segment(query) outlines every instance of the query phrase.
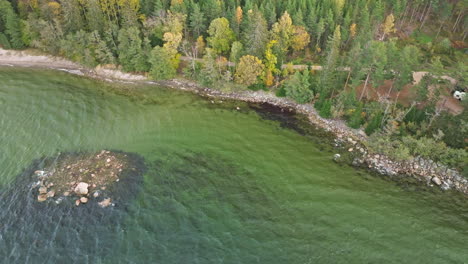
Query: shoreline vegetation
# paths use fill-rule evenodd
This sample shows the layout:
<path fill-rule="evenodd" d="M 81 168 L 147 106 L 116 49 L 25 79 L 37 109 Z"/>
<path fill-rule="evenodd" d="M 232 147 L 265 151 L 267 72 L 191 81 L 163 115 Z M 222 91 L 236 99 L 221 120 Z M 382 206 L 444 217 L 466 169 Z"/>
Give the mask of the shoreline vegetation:
<path fill-rule="evenodd" d="M 15 50 L 31 48 L 78 63 L 80 67 L 57 59 L 45 63 L 62 65 L 61 70 L 107 80 L 119 79 L 123 82 L 146 82 L 195 91 L 204 95 L 270 103 L 290 108 L 317 119 L 317 123 L 338 122 L 338 128 L 350 134 L 343 136 L 347 151 L 356 155 L 354 162 L 390 174 L 414 174 L 427 183 L 446 189 L 456 189 L 466 193 L 468 173 L 468 64 L 466 19 L 468 14 L 468 7 L 464 0 L 380 0 L 376 1 L 314 0 L 107 0 L 65 0 L 0 0 L 0 47 Z M 41 58 L 22 58 L 40 66 Z M 12 61 L 21 62 L 14 55 Z"/>
<path fill-rule="evenodd" d="M 284 97 L 277 97 L 273 92 L 245 90 L 227 92 L 202 86 L 193 81 L 185 79 L 177 79 L 152 81 L 146 75 L 126 73 L 115 68 L 103 67 L 89 68 L 62 58 L 39 54 L 35 50 L 21 51 L 0 49 L 0 66 L 23 67 L 37 67 L 65 71 L 76 75 L 85 76 L 109 82 L 143 83 L 167 87 L 179 90 L 189 91 L 206 97 L 237 100 L 254 103 L 267 103 L 285 109 L 289 109 L 306 116 L 311 124 L 332 133 L 336 136 L 335 145 L 345 152 L 349 152 L 353 156 L 352 165 L 366 168 L 384 175 L 394 176 L 399 175 L 407 175 L 415 178 L 423 184 L 439 187 L 443 190 L 454 189 L 468 196 L 468 180 L 457 171 L 439 163 L 421 157 L 417 157 L 401 161 L 397 161 L 381 153 L 369 149 L 369 138 L 363 129 L 355 129 L 348 127 L 343 120 L 322 118 L 311 103 L 300 104 L 291 99 Z M 341 158 L 341 154 L 336 154 L 334 158 L 338 163 Z"/>

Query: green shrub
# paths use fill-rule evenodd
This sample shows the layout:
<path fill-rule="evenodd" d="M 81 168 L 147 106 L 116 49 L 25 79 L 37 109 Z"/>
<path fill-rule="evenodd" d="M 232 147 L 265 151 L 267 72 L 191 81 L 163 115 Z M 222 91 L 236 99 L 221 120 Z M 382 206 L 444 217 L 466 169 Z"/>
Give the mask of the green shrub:
<path fill-rule="evenodd" d="M 4 34 L 0 32 L 0 46 L 4 48 L 5 49 L 11 49 L 11 46 L 7 38 Z"/>
<path fill-rule="evenodd" d="M 368 124 L 365 130 L 366 135 L 370 135 L 380 128 L 383 116 L 383 114 L 381 113 L 376 113 Z"/>
<path fill-rule="evenodd" d="M 331 100 L 325 100 L 320 106 L 319 115 L 324 118 L 331 118 L 332 115 L 331 110 L 332 103 Z"/>
<path fill-rule="evenodd" d="M 150 74 L 153 79 L 157 80 L 161 80 L 170 79 L 175 77 L 178 69 L 174 66 L 179 63 L 177 62 L 178 58 L 173 55 L 169 50 L 163 47 L 157 46 L 152 50 L 150 58 L 150 62 L 152 66 L 150 70 Z"/>
<path fill-rule="evenodd" d="M 347 124 L 348 124 L 349 127 L 356 129 L 360 128 L 363 122 L 362 113 L 362 106 L 357 107 L 351 116 Z"/>
<path fill-rule="evenodd" d="M 257 91 L 262 90 L 267 91 L 268 89 L 268 88 L 263 82 L 261 83 L 256 83 L 252 85 L 248 86 L 249 91 L 250 90 Z"/>
<path fill-rule="evenodd" d="M 310 102 L 313 96 L 313 92 L 310 88 L 309 71 L 305 69 L 302 73 L 298 71 L 287 80 L 284 85 L 284 89 L 286 90 L 286 95 L 301 104 Z"/>
<path fill-rule="evenodd" d="M 286 97 L 286 91 L 282 85 L 276 92 L 276 96 L 279 97 Z"/>

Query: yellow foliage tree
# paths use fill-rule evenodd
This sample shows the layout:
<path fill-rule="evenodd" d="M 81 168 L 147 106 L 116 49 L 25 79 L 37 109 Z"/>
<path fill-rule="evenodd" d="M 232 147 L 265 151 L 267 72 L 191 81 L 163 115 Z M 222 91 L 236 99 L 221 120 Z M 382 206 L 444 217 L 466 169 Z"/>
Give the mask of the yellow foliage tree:
<path fill-rule="evenodd" d="M 254 56 L 248 55 L 241 57 L 236 70 L 235 77 L 235 81 L 240 84 L 243 84 L 249 86 L 256 83 L 258 77 L 262 74 L 265 67 L 260 59 Z"/>
<path fill-rule="evenodd" d="M 342 15 L 342 11 L 345 4 L 345 0 L 334 0 L 335 11 L 337 16 L 341 16 Z"/>
<path fill-rule="evenodd" d="M 177 6 L 182 4 L 183 2 L 183 0 L 171 0 L 171 7 Z"/>
<path fill-rule="evenodd" d="M 268 87 L 269 87 L 273 86 L 275 82 L 274 81 L 275 79 L 271 71 L 268 70 L 266 73 L 264 80 L 264 84 Z"/>
<path fill-rule="evenodd" d="M 236 21 L 238 25 L 240 25 L 242 21 L 243 17 L 243 11 L 241 7 L 239 5 L 236 9 Z"/>
<path fill-rule="evenodd" d="M 51 11 L 53 15 L 57 17 L 58 16 L 60 15 L 61 9 L 61 5 L 59 3 L 55 2 L 48 2 L 48 4 L 47 4 Z"/>
<path fill-rule="evenodd" d="M 310 36 L 309 34 L 303 26 L 294 26 L 294 33 L 291 40 L 291 46 L 294 51 L 299 51 L 304 49 L 310 42 Z"/>
<path fill-rule="evenodd" d="M 140 7 L 140 0 L 117 0 L 118 6 L 121 7 L 125 7 L 130 8 L 134 11 L 139 11 Z"/>
<path fill-rule="evenodd" d="M 203 36 L 200 35 L 197 39 L 196 43 L 197 57 L 200 56 L 202 56 L 205 50 L 205 46 L 206 46 Z"/>
<path fill-rule="evenodd" d="M 278 73 L 278 69 L 276 69 L 277 60 L 277 56 L 273 53 L 272 48 L 277 42 L 278 41 L 273 40 L 268 43 L 266 48 L 264 57 L 265 69 L 264 77 L 263 77 L 265 85 L 269 87 L 273 85 L 274 83 L 274 74 Z"/>
<path fill-rule="evenodd" d="M 166 32 L 170 32 L 175 34 L 178 33 L 183 33 L 184 26 L 185 22 L 187 16 L 184 14 L 175 12 L 167 11 L 167 14 L 165 20 L 164 18 L 163 31 Z"/>
<path fill-rule="evenodd" d="M 164 47 L 169 49 L 176 50 L 179 46 L 182 40 L 182 33 L 177 33 L 168 32 L 164 33 L 163 39 L 166 43 L 165 42 Z"/>
<path fill-rule="evenodd" d="M 389 14 L 386 18 L 384 23 L 382 26 L 383 34 L 381 38 L 381 40 L 383 40 L 387 34 L 396 32 L 395 26 L 394 24 L 395 20 L 393 14 Z"/>
<path fill-rule="evenodd" d="M 357 25 L 358 24 L 354 23 L 352 25 L 351 23 L 350 30 L 350 35 L 353 39 L 354 38 L 357 32 Z"/>
<path fill-rule="evenodd" d="M 138 0 L 99 0 L 101 7 L 102 12 L 111 20 L 116 20 L 119 18 L 120 14 L 120 10 L 130 10 L 134 12 L 137 16 L 137 14 L 140 8 L 140 1 Z"/>
<path fill-rule="evenodd" d="M 275 23 L 272 28 L 272 38 L 277 41 L 279 46 L 283 52 L 287 52 L 287 51 L 291 45 L 291 40 L 294 34 L 294 28 L 291 17 L 290 16 L 287 11 L 281 16 L 281 17 L 278 22 Z"/>

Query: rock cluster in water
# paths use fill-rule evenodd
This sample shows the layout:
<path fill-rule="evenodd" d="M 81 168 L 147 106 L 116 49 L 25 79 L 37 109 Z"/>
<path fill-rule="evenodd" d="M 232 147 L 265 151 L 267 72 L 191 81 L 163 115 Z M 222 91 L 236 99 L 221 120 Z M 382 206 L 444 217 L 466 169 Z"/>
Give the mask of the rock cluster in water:
<path fill-rule="evenodd" d="M 128 169 L 133 169 L 126 154 L 118 152 L 114 152 L 103 150 L 99 152 L 92 154 L 69 155 L 63 156 L 53 163 L 45 167 L 41 170 L 36 170 L 34 173 L 38 180 L 35 185 L 37 189 L 37 202 L 55 201 L 58 205 L 65 198 L 73 198 L 76 206 L 94 202 L 103 207 L 114 205 L 109 188 L 118 183 L 123 170 Z"/>
<path fill-rule="evenodd" d="M 347 138 L 339 135 L 335 140 L 335 146 L 346 149 L 352 154 L 353 158 L 352 164 L 356 166 L 364 166 L 381 174 L 393 176 L 400 175 L 408 175 L 413 176 L 431 186 L 436 186 L 444 190 L 454 189 L 465 194 L 468 194 L 468 180 L 464 178 L 456 171 L 445 166 L 429 160 L 417 157 L 407 161 L 395 161 L 384 155 L 373 153 L 369 153 L 366 147 L 360 142 L 350 137 Z"/>

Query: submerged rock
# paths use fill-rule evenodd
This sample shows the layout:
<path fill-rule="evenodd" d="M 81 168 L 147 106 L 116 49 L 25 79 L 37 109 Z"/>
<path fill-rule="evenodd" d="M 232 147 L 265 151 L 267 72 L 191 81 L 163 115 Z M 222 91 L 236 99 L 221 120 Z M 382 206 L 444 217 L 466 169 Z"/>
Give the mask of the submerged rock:
<path fill-rule="evenodd" d="M 84 195 L 88 194 L 88 188 L 89 184 L 84 182 L 81 182 L 75 187 L 74 192 L 79 195 Z"/>
<path fill-rule="evenodd" d="M 39 202 L 43 202 L 47 200 L 47 198 L 48 198 L 46 194 L 39 194 L 37 199 Z"/>
<path fill-rule="evenodd" d="M 42 194 L 46 194 L 47 192 L 47 187 L 43 186 L 39 187 L 39 193 Z"/>
<path fill-rule="evenodd" d="M 101 207 L 109 207 L 107 206 L 111 205 L 111 198 L 107 198 L 102 201 L 98 203 Z"/>

